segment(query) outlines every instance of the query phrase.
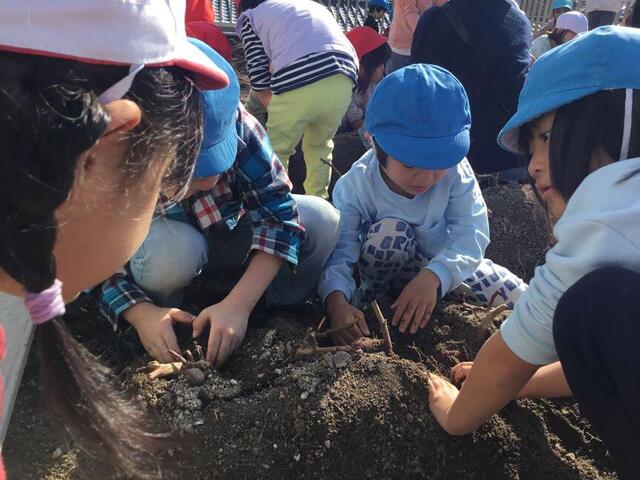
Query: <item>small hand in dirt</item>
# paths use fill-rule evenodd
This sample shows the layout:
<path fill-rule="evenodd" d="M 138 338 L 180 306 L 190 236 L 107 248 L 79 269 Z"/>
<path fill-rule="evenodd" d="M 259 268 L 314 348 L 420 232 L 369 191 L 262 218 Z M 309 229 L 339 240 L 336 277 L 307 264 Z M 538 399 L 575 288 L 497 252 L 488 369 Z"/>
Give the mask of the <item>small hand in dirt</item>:
<path fill-rule="evenodd" d="M 459 393 L 458 389 L 444 378 L 434 374 L 428 374 L 429 398 L 429 406 L 432 413 L 437 421 L 444 430 L 450 433 L 448 426 L 448 418 L 449 412 Z"/>
<path fill-rule="evenodd" d="M 144 302 L 135 305 L 126 310 L 123 315 L 126 320 L 136 329 L 141 342 L 148 353 L 155 359 L 161 362 L 172 362 L 172 357 L 168 352 L 169 349 L 178 352 L 180 351 L 173 327 L 173 323 L 191 323 L 195 317 L 191 314 L 176 308 L 169 308 L 159 307 L 149 302 Z"/>
<path fill-rule="evenodd" d="M 193 337 L 196 338 L 200 336 L 209 323 L 210 327 L 206 360 L 215 364 L 216 368 L 221 367 L 226 361 L 230 355 L 240 344 L 245 336 L 250 312 L 241 307 L 223 300 L 224 301 L 206 308 L 197 316 L 193 323 Z"/>
<path fill-rule="evenodd" d="M 437 301 L 437 292 L 440 281 L 437 275 L 431 271 L 423 268 L 404 288 L 396 301 L 391 307 L 394 311 L 392 324 L 399 327 L 399 331 L 403 333 L 408 329 L 411 334 L 415 334 L 419 328 L 423 328 L 427 325 Z"/>
<path fill-rule="evenodd" d="M 350 345 L 362 338 L 370 335 L 370 333 L 363 312 L 349 303 L 343 293 L 339 291 L 334 291 L 327 298 L 326 305 L 331 329 L 353 325 L 331 335 L 336 345 Z"/>
<path fill-rule="evenodd" d="M 450 373 L 450 377 L 453 383 L 458 384 L 462 384 L 466 379 L 473 365 L 473 362 L 460 362 L 451 369 Z"/>

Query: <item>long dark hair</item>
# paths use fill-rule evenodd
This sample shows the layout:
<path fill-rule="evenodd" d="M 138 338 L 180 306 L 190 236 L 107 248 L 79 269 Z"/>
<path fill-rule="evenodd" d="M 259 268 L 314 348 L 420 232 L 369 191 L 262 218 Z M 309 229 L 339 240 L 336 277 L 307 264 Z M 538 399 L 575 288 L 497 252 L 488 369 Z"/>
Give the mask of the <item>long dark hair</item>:
<path fill-rule="evenodd" d="M 358 81 L 358 91 L 362 93 L 366 92 L 370 85 L 373 74 L 379 66 L 385 64 L 391 55 L 391 50 L 387 42 L 364 55 L 360 62 L 360 71 Z"/>
<path fill-rule="evenodd" d="M 636 28 L 640 28 L 640 6 L 636 0 L 631 7 L 627 7 L 632 9 L 631 13 L 625 21 L 625 26 Z"/>
<path fill-rule="evenodd" d="M 108 124 L 108 116 L 96 96 L 128 73 L 128 68 L 88 64 L 72 61 L 11 53 L 0 53 L 0 267 L 29 291 L 39 292 L 49 287 L 56 277 L 57 269 L 53 250 L 57 230 L 55 211 L 67 198 L 74 182 L 78 157 L 99 139 Z M 101 463 L 115 465 L 137 478 L 154 478 L 163 470 L 162 453 L 173 446 L 165 429 L 115 390 L 112 374 L 92 355 L 75 340 L 60 318 L 39 327 L 43 392 L 47 401 L 47 407 L 60 417 L 78 445 Z M 201 109 L 198 91 L 181 70 L 174 68 L 145 68 L 136 77 L 127 97 L 137 103 L 142 113 L 142 121 L 128 136 L 130 148 L 122 167 L 122 189 L 132 187 L 148 170 L 158 152 L 175 152 L 175 158 L 163 179 L 163 189 L 176 192 L 189 179 L 201 139 Z"/>
<path fill-rule="evenodd" d="M 551 133 L 549 148 L 549 159 L 551 179 L 554 186 L 567 202 L 581 183 L 591 172 L 591 158 L 600 148 L 615 161 L 619 161 L 622 141 L 625 105 L 625 89 L 618 90 L 603 90 L 560 108 L 556 111 Z M 640 155 L 640 91 L 634 89 L 631 131 L 628 159 Z"/>

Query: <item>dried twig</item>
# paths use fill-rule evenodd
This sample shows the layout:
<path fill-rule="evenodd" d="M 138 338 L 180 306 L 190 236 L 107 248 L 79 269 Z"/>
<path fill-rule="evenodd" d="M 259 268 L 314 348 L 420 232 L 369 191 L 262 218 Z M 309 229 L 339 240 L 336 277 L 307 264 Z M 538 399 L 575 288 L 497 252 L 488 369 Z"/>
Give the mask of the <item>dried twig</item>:
<path fill-rule="evenodd" d="M 484 334 L 484 333 L 498 315 L 508 309 L 508 307 L 506 304 L 502 304 L 497 307 L 488 311 L 481 321 L 478 327 L 478 334 L 480 335 Z"/>
<path fill-rule="evenodd" d="M 383 337 L 385 348 L 386 353 L 390 356 L 395 356 L 393 349 L 393 344 L 392 344 L 388 327 L 388 323 L 382 313 L 376 300 L 373 300 L 371 303 L 372 308 L 375 316 L 378 321 Z"/>
<path fill-rule="evenodd" d="M 333 163 L 321 158 L 320 161 L 326 165 L 327 165 L 340 177 L 344 175 L 345 174 L 338 169 L 338 168 L 333 165 Z"/>
<path fill-rule="evenodd" d="M 163 363 L 156 361 L 151 361 L 145 366 L 138 368 L 135 372 L 143 372 L 148 374 L 150 379 L 164 378 L 167 377 L 172 376 L 190 369 L 212 369 L 212 363 L 202 360 L 190 362 L 189 361 L 183 362 L 180 361 L 168 363 Z"/>

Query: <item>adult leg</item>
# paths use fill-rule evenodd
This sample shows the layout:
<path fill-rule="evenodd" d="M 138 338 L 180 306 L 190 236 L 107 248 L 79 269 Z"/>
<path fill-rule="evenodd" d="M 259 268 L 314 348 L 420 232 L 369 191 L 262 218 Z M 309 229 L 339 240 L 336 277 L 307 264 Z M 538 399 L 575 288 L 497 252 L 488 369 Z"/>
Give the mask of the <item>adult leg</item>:
<path fill-rule="evenodd" d="M 395 52 L 392 52 L 386 65 L 386 73 L 390 74 L 399 69 L 411 64 L 411 55 L 402 55 Z"/>
<path fill-rule="evenodd" d="M 266 305 L 295 305 L 301 303 L 316 290 L 318 281 L 323 269 L 337 242 L 339 235 L 339 214 L 333 206 L 321 198 L 312 196 L 294 195 L 299 211 L 300 220 L 306 231 L 306 237 L 302 245 L 299 262 L 294 274 L 289 264 L 283 265 L 278 274 L 266 292 Z"/>
<path fill-rule="evenodd" d="M 288 167 L 289 158 L 295 153 L 295 149 L 297 145 L 302 137 L 308 121 L 307 115 L 308 113 L 307 102 L 304 96 L 304 91 L 305 87 L 272 96 L 269 106 L 266 127 L 274 152 L 284 166 Z"/>
<path fill-rule="evenodd" d="M 362 244 L 360 257 L 357 266 L 360 276 L 360 286 L 357 292 L 355 303 L 365 304 L 385 294 L 392 288 L 397 288 L 395 284 L 399 277 L 403 277 L 403 270 L 417 254 L 417 245 L 413 228 L 405 221 L 395 218 L 384 218 L 371 225 Z"/>
<path fill-rule="evenodd" d="M 202 233 L 190 224 L 162 217 L 158 217 L 153 220 L 148 234 L 141 246 L 131 259 L 129 264 L 132 278 L 150 297 L 157 305 L 177 307 L 181 304 L 183 296 L 183 288 L 190 284 L 195 277 L 199 274 L 208 260 L 207 243 Z"/>
<path fill-rule="evenodd" d="M 640 479 L 640 371 L 637 367 L 638 349 L 640 342 L 640 273 L 618 267 L 605 267 L 589 273 L 566 291 L 559 301 L 554 315 L 553 330 L 555 346 L 569 385 L 583 413 L 589 420 L 606 444 L 621 479 Z"/>
<path fill-rule="evenodd" d="M 307 169 L 307 174 L 304 184 L 305 192 L 309 195 L 314 195 L 326 198 L 331 174 L 330 167 L 326 162 L 332 162 L 333 138 L 351 101 L 353 84 L 349 77 L 339 74 L 318 81 L 305 87 L 310 103 L 309 121 L 306 126 L 302 140 L 302 148 Z"/>
<path fill-rule="evenodd" d="M 525 282 L 507 269 L 495 263 L 488 259 L 483 259 L 479 266 L 471 277 L 467 279 L 457 288 L 449 292 L 449 295 L 456 300 L 463 301 L 478 305 L 488 305 L 493 297 L 497 294 L 492 305 L 495 306 L 506 304 L 511 310 L 520 296 L 527 290 L 528 286 Z"/>

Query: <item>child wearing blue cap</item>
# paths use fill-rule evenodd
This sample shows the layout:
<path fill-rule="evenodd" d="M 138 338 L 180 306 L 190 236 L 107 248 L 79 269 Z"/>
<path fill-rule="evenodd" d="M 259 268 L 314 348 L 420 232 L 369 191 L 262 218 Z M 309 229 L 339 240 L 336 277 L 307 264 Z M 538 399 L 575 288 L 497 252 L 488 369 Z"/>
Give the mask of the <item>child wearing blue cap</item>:
<path fill-rule="evenodd" d="M 546 263 L 537 268 L 528 290 L 516 304 L 512 314 L 482 348 L 474 360 L 452 368 L 453 380 L 465 381 L 460 391 L 441 377 L 430 375 L 430 409 L 446 431 L 458 435 L 473 431 L 515 397 L 543 398 L 574 395 L 582 411 L 606 444 L 622 479 L 640 479 L 640 371 L 635 367 L 640 336 L 640 296 L 640 78 L 640 62 L 629 62 L 640 50 L 640 30 L 623 27 L 601 27 L 547 53 L 535 63 L 525 83 L 516 113 L 498 135 L 499 143 L 512 152 L 530 152 L 529 170 L 541 200 L 555 221 L 554 234 L 556 242 L 546 255 Z"/>
<path fill-rule="evenodd" d="M 203 42 L 191 39 L 230 78 L 230 85 L 223 90 L 203 92 L 204 120 L 204 139 L 196 164 L 194 177 L 182 202 L 159 209 L 145 240 L 123 271 L 105 282 L 97 292 L 101 310 L 115 326 L 121 316 L 135 327 L 143 345 L 154 358 L 163 361 L 172 361 L 167 349 L 179 350 L 173 327 L 174 322 L 193 323 L 194 339 L 210 326 L 207 359 L 220 367 L 243 339 L 250 313 L 264 293 L 267 306 L 293 305 L 304 302 L 308 295 L 314 293 L 323 266 L 337 241 L 338 214 L 329 203 L 319 197 L 291 195 L 291 183 L 282 165 L 272 151 L 269 140 L 260 124 L 239 105 L 239 84 L 231 66 Z M 220 302 L 206 308 L 196 317 L 180 309 L 184 289 L 202 270 L 214 276 L 241 266 L 247 269 L 228 295 Z"/>
<path fill-rule="evenodd" d="M 486 304 L 497 293 L 497 304 L 513 304 L 526 288 L 526 284 L 505 269 L 482 258 L 490 239 L 486 206 L 472 170 L 465 157 L 469 147 L 470 116 L 468 99 L 462 86 L 449 72 L 437 66 L 417 64 L 398 70 L 380 82 L 369 103 L 365 124 L 375 144 L 337 183 L 333 193 L 333 202 L 340 212 L 340 237 L 320 279 L 319 293 L 325 305 L 333 328 L 359 321 L 356 325 L 339 333 L 335 339 L 337 343 L 350 343 L 369 333 L 361 311 L 354 304 L 363 304 L 388 293 L 399 293 L 394 305 L 393 325 L 412 333 L 426 326 L 437 300 L 449 292 L 476 304 Z M 357 290 L 354 274 L 357 269 L 361 282 Z"/>

